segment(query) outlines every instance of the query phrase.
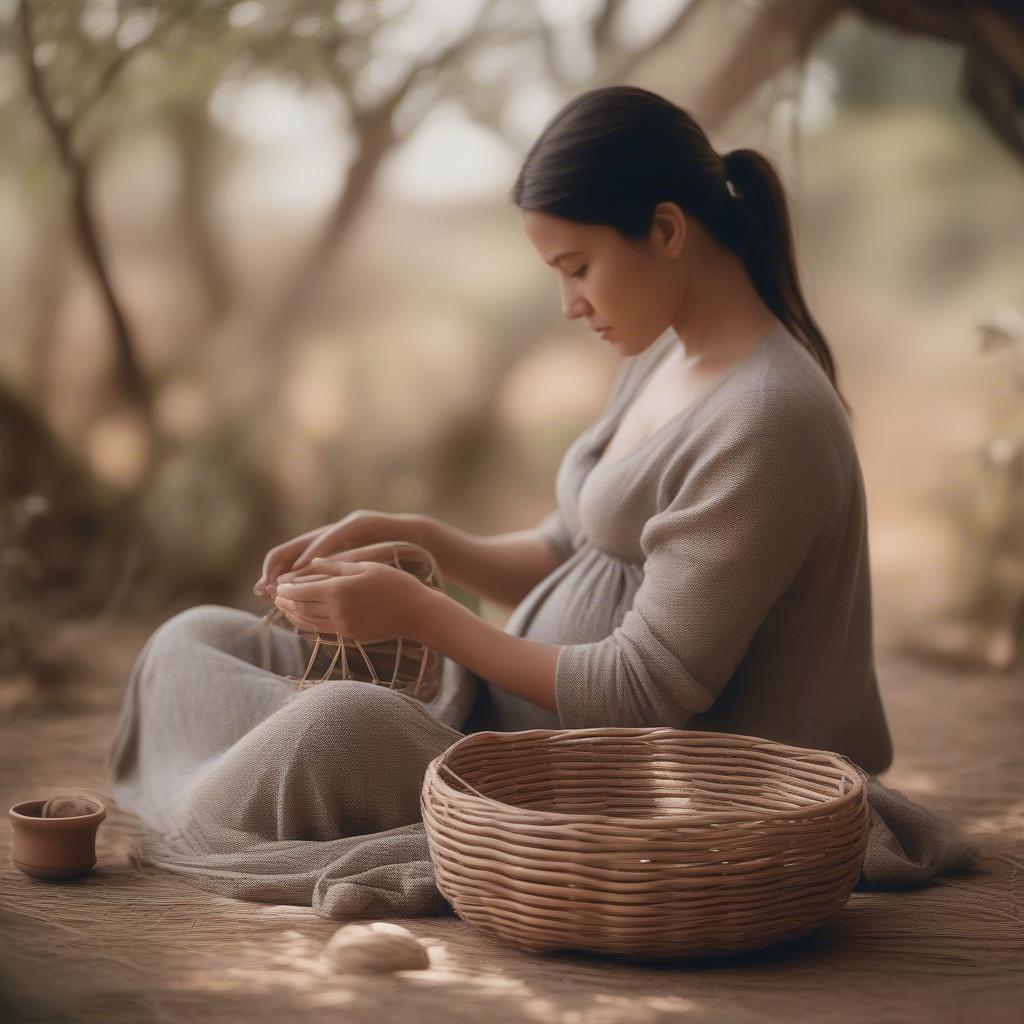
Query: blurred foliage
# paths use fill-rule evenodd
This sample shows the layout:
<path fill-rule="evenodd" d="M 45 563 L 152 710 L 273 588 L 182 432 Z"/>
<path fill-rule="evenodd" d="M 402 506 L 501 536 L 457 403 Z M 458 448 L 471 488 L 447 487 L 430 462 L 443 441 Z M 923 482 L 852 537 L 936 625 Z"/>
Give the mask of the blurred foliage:
<path fill-rule="evenodd" d="M 958 588 L 957 613 L 985 628 L 982 655 L 1003 669 L 1024 669 L 1024 317 L 1015 305 L 1006 305 L 979 327 L 981 353 L 990 358 L 1002 359 L 1002 372 L 1013 396 L 1008 410 L 996 424 L 996 434 L 979 447 L 972 462 L 954 476 L 944 501 L 958 529 L 960 542 L 956 548 Z"/>
<path fill-rule="evenodd" d="M 267 548 L 276 541 L 277 530 L 267 529 L 276 521 L 277 501 L 264 478 L 234 457 L 230 436 L 222 429 L 220 434 L 206 437 L 200 444 L 171 452 L 159 465 L 143 497 L 138 515 L 148 546 L 145 564 L 160 566 L 161 580 L 155 596 L 159 602 L 167 594 L 183 595 L 193 592 L 198 600 L 229 600 L 241 566 L 252 570 L 252 552 Z"/>
<path fill-rule="evenodd" d="M 100 606 L 108 594 L 108 578 L 120 519 L 115 495 L 97 482 L 87 468 L 15 397 L 0 388 L 0 618 L 0 672 L 45 663 L 46 642 L 58 620 Z"/>
<path fill-rule="evenodd" d="M 28 545 L 25 536 L 34 518 L 45 515 L 49 508 L 48 502 L 40 495 L 30 495 L 18 501 L 7 500 L 0 504 L 0 591 L 5 595 L 0 607 L 0 672 L 10 672 L 32 664 L 35 654 L 44 648 L 46 624 L 31 598 L 43 581 L 42 567 Z"/>

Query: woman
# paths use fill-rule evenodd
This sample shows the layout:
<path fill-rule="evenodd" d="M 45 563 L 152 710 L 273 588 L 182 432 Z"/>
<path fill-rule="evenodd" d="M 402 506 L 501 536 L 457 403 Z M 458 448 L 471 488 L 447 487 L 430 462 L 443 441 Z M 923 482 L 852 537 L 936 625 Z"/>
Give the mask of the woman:
<path fill-rule="evenodd" d="M 530 150 L 512 192 L 529 241 L 557 276 L 566 317 L 585 320 L 624 356 L 605 409 L 567 450 L 557 475 L 558 508 L 532 529 L 481 539 L 427 517 L 358 512 L 270 551 L 256 587 L 296 625 L 369 641 L 398 636 L 417 639 L 444 654 L 444 685 L 429 705 L 382 687 L 343 679 L 296 693 L 277 675 L 261 669 L 250 613 L 206 606 L 177 615 L 154 633 L 133 671 L 110 761 L 114 796 L 147 823 L 146 858 L 232 896 L 311 903 L 325 917 L 441 910 L 418 807 L 427 763 L 468 731 L 664 725 L 756 735 L 845 754 L 875 776 L 891 765 L 892 747 L 874 670 L 865 494 L 856 451 L 831 353 L 800 292 L 784 192 L 770 163 L 749 148 L 719 156 L 691 115 L 647 90 L 619 85 L 583 93 L 560 111 Z M 918 884 L 939 871 L 971 863 L 975 854 L 955 828 L 872 779 L 872 829 L 862 885 Z M 363 544 L 410 539 L 434 552 L 445 578 L 514 610 L 501 630 L 397 568 L 358 559 Z M 274 628 L 274 667 L 300 675 L 307 650 L 293 632 Z M 321 583 L 278 583 L 283 572 L 308 566 L 331 573 Z M 343 561 L 316 560 L 345 550 Z"/>

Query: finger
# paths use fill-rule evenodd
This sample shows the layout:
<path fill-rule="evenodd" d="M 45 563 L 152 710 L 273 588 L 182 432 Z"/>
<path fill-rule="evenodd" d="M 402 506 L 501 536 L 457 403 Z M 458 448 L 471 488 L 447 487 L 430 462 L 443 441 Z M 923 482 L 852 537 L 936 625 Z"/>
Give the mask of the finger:
<path fill-rule="evenodd" d="M 278 612 L 294 624 L 300 625 L 304 628 L 333 632 L 326 610 L 312 610 L 299 603 L 280 603 L 281 598 L 274 602 Z"/>
<path fill-rule="evenodd" d="M 294 570 L 300 569 L 308 565 L 312 558 L 326 549 L 324 544 L 318 541 L 313 541 L 293 562 L 291 568 Z"/>
<path fill-rule="evenodd" d="M 283 610 L 292 612 L 310 618 L 321 618 L 326 619 L 328 615 L 328 606 L 322 602 L 297 601 L 278 595 L 275 600 L 275 605 Z"/>
<path fill-rule="evenodd" d="M 275 583 L 284 567 L 279 559 L 268 558 L 264 565 L 262 573 L 254 589 L 256 593 L 266 593 L 267 589 Z"/>
<path fill-rule="evenodd" d="M 343 551 L 332 552 L 325 556 L 319 555 L 310 560 L 314 564 L 326 562 L 328 564 L 342 562 L 347 563 L 380 561 L 379 557 L 376 560 L 373 556 L 388 548 L 387 542 L 378 542 L 347 549 Z"/>
<path fill-rule="evenodd" d="M 328 633 L 334 633 L 335 631 L 331 624 L 325 620 L 306 618 L 293 612 L 284 611 L 285 618 L 295 626 L 311 632 Z"/>
<path fill-rule="evenodd" d="M 311 564 L 313 568 L 329 574 L 333 577 L 343 577 L 359 575 L 366 571 L 368 566 L 376 564 L 371 562 L 355 561 L 348 559 L 322 558 L 315 558 Z"/>
<path fill-rule="evenodd" d="M 308 601 L 323 602 L 327 596 L 324 581 L 309 583 L 283 583 L 278 586 L 276 592 L 276 598 L 286 598 L 295 601 Z"/>
<path fill-rule="evenodd" d="M 330 589 L 339 586 L 335 577 L 343 574 L 332 572 L 328 578 L 312 582 L 289 582 L 279 584 L 277 592 L 280 596 L 299 601 L 325 601 Z"/>
<path fill-rule="evenodd" d="M 268 581 L 276 575 L 280 567 L 281 558 L 279 554 L 272 551 L 265 557 L 262 568 L 262 577 Z"/>
<path fill-rule="evenodd" d="M 294 561 L 292 565 L 293 569 L 301 568 L 307 565 L 318 555 L 330 552 L 339 545 L 339 537 L 335 534 L 327 533 L 313 539 L 302 551 Z"/>
<path fill-rule="evenodd" d="M 278 578 L 276 584 L 277 587 L 293 584 L 305 584 L 324 581 L 332 578 L 331 574 L 320 572 L 314 572 L 290 571 L 292 572 L 282 573 Z"/>

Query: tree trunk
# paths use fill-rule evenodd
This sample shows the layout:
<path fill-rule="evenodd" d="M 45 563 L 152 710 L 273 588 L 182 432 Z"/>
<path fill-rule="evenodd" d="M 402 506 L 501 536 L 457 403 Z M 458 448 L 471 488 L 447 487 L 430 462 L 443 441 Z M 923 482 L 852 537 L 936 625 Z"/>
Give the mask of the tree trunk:
<path fill-rule="evenodd" d="M 100 244 L 89 195 L 92 176 L 85 166 L 75 161 L 71 171 L 73 225 L 76 237 L 84 255 L 96 278 L 113 333 L 116 358 L 116 369 L 120 389 L 138 409 L 150 441 L 155 447 L 159 447 L 159 436 L 154 415 L 150 390 L 136 356 L 135 343 L 122 306 L 113 286 L 112 277 Z"/>
<path fill-rule="evenodd" d="M 209 194 L 213 183 L 211 169 L 212 152 L 220 136 L 211 123 L 202 98 L 199 102 L 186 102 L 175 105 L 169 113 L 168 120 L 181 162 L 181 182 L 180 203 L 182 228 L 205 293 L 207 314 L 212 325 L 218 324 L 233 303 L 234 287 L 231 273 L 210 223 Z"/>
<path fill-rule="evenodd" d="M 56 150 L 60 162 L 70 179 L 72 227 L 85 259 L 94 273 L 100 288 L 102 302 L 108 314 L 114 338 L 118 383 L 123 393 L 138 409 L 153 453 L 161 446 L 149 389 L 136 357 L 134 339 L 114 287 L 101 245 L 90 200 L 91 166 L 74 152 L 72 126 L 57 114 L 35 58 L 36 45 L 29 4 L 23 0 L 17 12 L 23 39 L 21 59 L 25 69 L 29 93 Z"/>

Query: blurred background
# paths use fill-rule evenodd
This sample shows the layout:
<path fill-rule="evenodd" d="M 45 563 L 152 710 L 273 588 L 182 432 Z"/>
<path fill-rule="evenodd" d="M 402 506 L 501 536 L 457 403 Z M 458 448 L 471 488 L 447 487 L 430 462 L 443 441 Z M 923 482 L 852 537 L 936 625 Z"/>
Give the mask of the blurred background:
<path fill-rule="evenodd" d="M 848 399 L 868 494 L 877 645 L 883 650 L 1018 673 L 1024 666 L 1024 20 L 1020 4 L 783 0 L 0 0 L 0 712 L 87 699 L 89 679 L 120 689 L 126 664 L 152 626 L 181 608 L 208 600 L 263 610 L 251 591 L 267 547 L 360 508 L 431 514 L 482 535 L 529 527 L 554 506 L 553 477 L 566 446 L 599 412 L 620 357 L 583 325 L 562 319 L 556 279 L 528 244 L 508 193 L 528 146 L 566 99 L 596 85 L 626 82 L 653 89 L 694 112 L 720 151 L 753 145 L 774 160 L 788 188 L 806 297 L 831 343 Z M 478 611 L 499 624 L 505 612 L 485 606 Z"/>

